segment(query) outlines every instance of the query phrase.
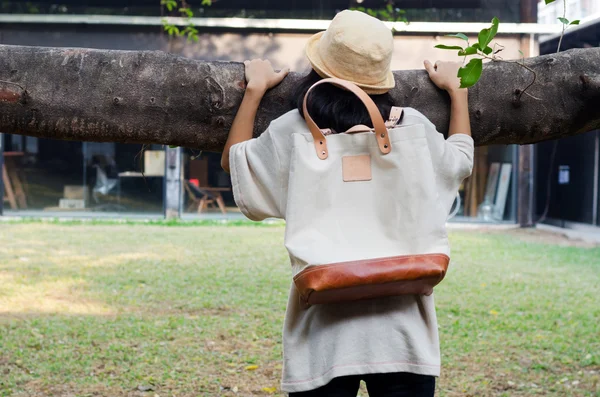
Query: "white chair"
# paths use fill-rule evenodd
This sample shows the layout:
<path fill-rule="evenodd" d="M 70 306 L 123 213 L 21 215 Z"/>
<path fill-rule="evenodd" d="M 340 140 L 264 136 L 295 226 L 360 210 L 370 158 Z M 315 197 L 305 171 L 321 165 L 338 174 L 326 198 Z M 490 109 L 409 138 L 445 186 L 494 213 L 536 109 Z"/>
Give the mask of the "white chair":
<path fill-rule="evenodd" d="M 105 196 L 109 194 L 117 185 L 118 181 L 117 179 L 108 178 L 106 172 L 98 165 L 94 165 L 94 168 L 96 168 L 96 181 L 95 185 L 93 189 L 93 197 L 96 203 L 100 203 L 99 195 Z"/>

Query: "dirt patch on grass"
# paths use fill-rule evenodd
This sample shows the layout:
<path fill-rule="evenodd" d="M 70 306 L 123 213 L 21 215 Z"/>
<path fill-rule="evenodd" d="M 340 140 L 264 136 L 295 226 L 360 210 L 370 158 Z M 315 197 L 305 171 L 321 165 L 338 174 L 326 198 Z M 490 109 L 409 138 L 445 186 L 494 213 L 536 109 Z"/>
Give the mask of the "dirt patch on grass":
<path fill-rule="evenodd" d="M 190 307 L 179 304 L 165 304 L 147 314 L 158 317 L 167 316 L 178 316 L 182 315 L 188 319 L 192 319 L 207 316 L 229 316 L 238 310 L 228 306 L 202 307 Z M 145 307 L 140 307 L 139 312 L 147 312 L 149 308 Z"/>
<path fill-rule="evenodd" d="M 505 357 L 494 357 L 493 352 L 487 360 L 489 364 L 476 363 L 471 362 L 464 368 L 451 367 L 447 366 L 443 368 L 441 377 L 438 383 L 439 394 L 443 396 L 484 397 L 508 396 L 513 397 L 538 395 L 547 396 L 576 397 L 581 396 L 595 396 L 600 390 L 600 366 L 568 366 L 555 363 L 546 369 L 536 368 L 523 360 L 516 361 L 512 368 L 503 367 L 501 363 L 505 360 Z M 499 362 L 498 366 L 493 366 L 492 362 Z"/>
<path fill-rule="evenodd" d="M 220 384 L 211 388 L 211 392 L 223 393 L 228 392 L 232 395 L 252 396 L 269 395 L 276 393 L 279 389 L 282 365 L 280 358 L 269 358 L 272 354 L 274 344 L 279 342 L 267 339 L 255 339 L 250 335 L 246 338 L 232 338 L 224 334 L 220 334 L 216 338 L 204 340 L 204 349 L 211 354 L 216 354 L 220 359 L 215 361 L 211 372 L 220 379 Z"/>
<path fill-rule="evenodd" d="M 87 299 L 77 295 L 77 291 L 82 290 L 87 287 L 82 280 L 68 279 L 50 280 L 27 284 L 22 284 L 12 274 L 3 273 L 0 278 L 9 286 L 18 290 L 8 296 L 0 297 L 0 306 L 6 309 L 0 311 L 0 319 L 13 315 L 26 315 L 30 313 L 42 314 L 89 315 L 111 315 L 114 311 L 102 302 Z"/>
<path fill-rule="evenodd" d="M 177 385 L 170 387 L 147 385 L 141 385 L 131 390 L 127 390 L 120 387 L 101 386 L 103 385 L 79 387 L 73 384 L 46 386 L 40 382 L 36 381 L 27 383 L 25 387 L 27 391 L 11 394 L 15 397 L 106 397 L 163 397 L 168 396 L 187 397 L 210 396 L 231 396 L 244 397 L 267 396 L 285 396 L 286 394 L 276 391 L 272 391 L 272 388 L 265 388 L 269 391 L 261 390 L 247 391 L 247 384 L 242 388 L 234 386 L 216 386 L 208 388 L 196 381 L 192 381 L 189 385 L 195 391 L 181 392 L 181 386 Z"/>
<path fill-rule="evenodd" d="M 109 396 L 130 397 L 153 397 L 154 393 L 149 390 L 145 392 L 135 389 L 128 391 L 118 387 L 112 387 L 100 385 L 90 385 L 82 387 L 73 384 L 55 385 L 46 385 L 42 382 L 37 380 L 26 383 L 23 387 L 26 391 L 21 392 L 14 394 L 14 397 L 46 397 L 50 396 L 55 397 L 105 397 Z"/>

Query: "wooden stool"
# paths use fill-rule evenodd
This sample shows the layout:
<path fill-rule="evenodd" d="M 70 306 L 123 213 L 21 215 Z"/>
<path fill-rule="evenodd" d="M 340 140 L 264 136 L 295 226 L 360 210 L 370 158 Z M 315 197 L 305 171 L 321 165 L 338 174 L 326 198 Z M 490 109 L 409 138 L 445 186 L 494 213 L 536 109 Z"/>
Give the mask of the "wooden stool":
<path fill-rule="evenodd" d="M 208 209 L 210 205 L 214 205 L 215 201 L 222 214 L 226 215 L 226 209 L 224 201 L 220 192 L 216 191 L 217 192 L 210 192 L 214 194 L 214 198 L 203 197 L 200 202 L 196 212 L 201 213 L 204 209 Z M 202 188 L 205 189 L 207 188 Z"/>
<path fill-rule="evenodd" d="M 4 202 L 9 202 L 11 209 L 16 210 L 20 208 L 25 210 L 27 207 L 27 202 L 25 193 L 23 189 L 23 186 L 16 170 L 16 166 L 13 161 L 14 157 L 22 156 L 25 154 L 21 152 L 5 152 L 4 155 L 5 159 L 2 169 L 2 177 L 5 191 L 3 199 Z"/>
<path fill-rule="evenodd" d="M 211 205 L 217 205 L 223 215 L 227 213 L 224 201 L 221 192 L 230 191 L 230 188 L 202 187 L 197 187 L 188 181 L 184 181 L 184 185 L 188 195 L 190 203 L 188 207 L 188 211 L 193 211 L 194 209 L 197 213 L 201 213 Z"/>
<path fill-rule="evenodd" d="M 4 187 L 4 193 L 3 202 L 9 202 L 11 209 L 16 210 L 18 209 L 16 200 L 13 188 L 8 175 L 5 164 L 3 164 L 2 169 L 2 175 Z"/>

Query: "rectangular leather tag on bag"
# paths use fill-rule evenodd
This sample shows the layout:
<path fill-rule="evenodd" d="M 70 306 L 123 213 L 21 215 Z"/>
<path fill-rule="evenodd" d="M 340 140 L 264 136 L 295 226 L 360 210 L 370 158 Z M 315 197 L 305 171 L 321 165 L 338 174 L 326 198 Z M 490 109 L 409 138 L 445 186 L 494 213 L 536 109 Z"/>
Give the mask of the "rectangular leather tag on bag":
<path fill-rule="evenodd" d="M 356 156 L 346 156 L 342 158 L 343 178 L 344 182 L 370 181 L 372 179 L 371 162 L 371 155 L 358 155 Z"/>

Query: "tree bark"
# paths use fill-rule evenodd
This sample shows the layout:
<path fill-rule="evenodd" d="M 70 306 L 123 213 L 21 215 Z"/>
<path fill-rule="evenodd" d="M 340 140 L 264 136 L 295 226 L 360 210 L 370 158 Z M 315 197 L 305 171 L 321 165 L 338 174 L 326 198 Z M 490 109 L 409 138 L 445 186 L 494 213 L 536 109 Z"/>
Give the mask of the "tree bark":
<path fill-rule="evenodd" d="M 0 131 L 46 138 L 102 142 L 147 143 L 174 145 L 220 152 L 245 88 L 243 65 L 238 63 L 206 62 L 181 57 L 162 52 L 143 52 L 11 46 L 0 46 Z M 485 66 L 480 82 L 469 91 L 473 136 L 477 145 L 533 143 L 578 134 L 600 128 L 600 48 L 571 50 L 558 54 L 527 59 L 523 62 L 531 71 L 514 62 L 490 62 Z M 449 117 L 449 97 L 432 84 L 423 70 L 395 71 L 396 88 L 390 92 L 398 106 L 416 108 L 427 116 L 441 132 L 447 132 Z M 284 82 L 265 97 L 258 115 L 255 132 L 258 136 L 267 126 L 269 121 L 291 109 L 291 94 L 302 75 L 291 73 Z M 534 72 L 537 78 L 523 95 L 523 91 L 534 79 Z"/>

